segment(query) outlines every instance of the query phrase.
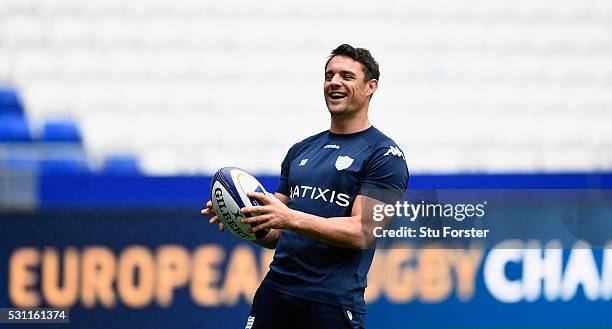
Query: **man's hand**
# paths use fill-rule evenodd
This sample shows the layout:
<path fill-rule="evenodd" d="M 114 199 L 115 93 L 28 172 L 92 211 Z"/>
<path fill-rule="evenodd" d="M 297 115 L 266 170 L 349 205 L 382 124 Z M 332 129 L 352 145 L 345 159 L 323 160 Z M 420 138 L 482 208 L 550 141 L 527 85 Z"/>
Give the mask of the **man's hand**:
<path fill-rule="evenodd" d="M 210 220 L 209 219 L 209 224 L 213 225 L 214 224 L 218 222 L 219 222 L 218 225 L 219 231 L 224 231 L 225 228 L 223 223 L 218 220 L 218 218 L 215 213 L 212 204 L 213 203 L 209 200 L 206 204 L 205 208 L 201 210 L 201 214 L 204 216 L 209 217 L 207 216 L 212 216 Z"/>
<path fill-rule="evenodd" d="M 261 193 L 253 193 L 248 195 L 259 200 L 265 204 L 271 205 L 273 203 L 277 206 L 282 207 L 284 211 L 291 211 L 285 204 L 288 200 L 288 198 L 282 194 L 278 193 L 269 197 Z M 280 234 L 280 230 L 272 230 L 263 238 L 253 242 L 263 247 L 271 249 L 275 249 Z M 209 224 L 213 225 L 218 223 L 219 231 L 224 231 L 225 227 L 224 225 L 215 214 L 211 201 L 207 201 L 205 208 L 201 210 L 201 215 L 208 217 L 210 216 Z M 255 229 L 261 230 L 264 226 L 260 225 Z M 243 210 L 249 208 L 256 208 L 254 207 L 243 208 Z M 267 219 L 264 223 L 268 223 Z M 253 229 L 252 232 L 256 232 Z"/>
<path fill-rule="evenodd" d="M 248 197 L 255 199 L 264 204 L 260 206 L 248 206 L 241 209 L 241 213 L 246 214 L 252 213 L 255 217 L 246 218 L 242 219 L 242 223 L 256 223 L 257 226 L 250 228 L 249 232 L 253 233 L 266 228 L 273 229 L 273 228 L 280 229 L 292 229 L 295 221 L 295 211 L 289 208 L 280 200 L 273 196 L 269 196 L 263 193 L 255 192 L 248 193 Z"/>

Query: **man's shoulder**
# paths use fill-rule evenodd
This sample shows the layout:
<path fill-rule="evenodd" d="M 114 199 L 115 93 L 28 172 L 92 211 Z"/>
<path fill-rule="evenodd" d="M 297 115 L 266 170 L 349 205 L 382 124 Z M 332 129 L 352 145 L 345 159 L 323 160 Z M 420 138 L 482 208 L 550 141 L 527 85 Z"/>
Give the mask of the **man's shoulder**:
<path fill-rule="evenodd" d="M 397 149 L 400 153 L 401 151 L 398 145 L 393 139 L 382 132 L 376 128 L 374 128 L 371 133 L 366 136 L 366 139 L 373 153 L 374 153 L 378 150 L 390 150 Z"/>

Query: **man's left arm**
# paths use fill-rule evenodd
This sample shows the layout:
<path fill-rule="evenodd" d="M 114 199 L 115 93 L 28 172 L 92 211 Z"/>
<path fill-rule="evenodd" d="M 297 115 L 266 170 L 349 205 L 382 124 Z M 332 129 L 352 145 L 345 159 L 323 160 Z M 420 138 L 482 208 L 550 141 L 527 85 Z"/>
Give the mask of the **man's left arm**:
<path fill-rule="evenodd" d="M 366 249 L 373 240 L 371 227 L 373 223 L 372 209 L 374 204 L 383 204 L 382 202 L 359 194 L 354 201 L 350 216 L 326 218 L 290 209 L 278 199 L 254 192 L 249 193 L 249 197 L 254 198 L 262 202 L 264 206 L 251 206 L 241 209 L 242 213 L 258 213 L 257 217 L 243 218 L 242 223 L 260 223 L 249 230 L 254 232 L 267 228 L 276 228 L 293 230 L 311 238 L 334 246 L 351 249 Z"/>

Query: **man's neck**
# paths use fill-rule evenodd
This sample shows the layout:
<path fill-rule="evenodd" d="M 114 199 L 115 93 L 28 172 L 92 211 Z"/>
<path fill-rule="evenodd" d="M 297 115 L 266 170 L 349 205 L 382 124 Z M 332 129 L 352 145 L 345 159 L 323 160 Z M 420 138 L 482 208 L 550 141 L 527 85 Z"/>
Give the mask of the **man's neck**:
<path fill-rule="evenodd" d="M 365 130 L 371 126 L 371 124 L 368 118 L 367 113 L 360 112 L 355 115 L 350 117 L 340 116 L 332 116 L 331 119 L 330 132 L 338 134 L 347 134 L 359 132 Z"/>

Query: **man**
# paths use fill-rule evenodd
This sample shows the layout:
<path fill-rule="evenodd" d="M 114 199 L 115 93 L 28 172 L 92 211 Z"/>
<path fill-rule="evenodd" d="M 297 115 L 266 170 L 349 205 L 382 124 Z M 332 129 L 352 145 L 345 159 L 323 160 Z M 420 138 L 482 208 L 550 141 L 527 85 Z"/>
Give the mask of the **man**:
<path fill-rule="evenodd" d="M 367 228 L 372 219 L 366 204 L 387 203 L 400 198 L 407 188 L 408 172 L 403 154 L 394 142 L 372 126 L 368 118 L 369 103 L 378 86 L 379 67 L 368 50 L 344 44 L 333 50 L 325 66 L 324 96 L 331 118 L 330 129 L 292 145 L 282 164 L 280 182 L 274 197 L 255 192 L 248 196 L 262 201 L 263 205 L 242 208 L 241 213 L 258 213 L 256 217 L 244 218 L 243 222 L 253 223 L 253 232 L 269 227 L 271 232 L 255 243 L 276 251 L 268 273 L 256 293 L 246 327 L 251 329 L 268 328 L 363 328 L 366 312 L 364 297 L 366 278 L 374 253 L 368 246 L 372 240 Z M 210 201 L 202 212 L 204 216 L 214 215 Z M 217 223 L 217 216 L 212 216 L 210 224 Z"/>

